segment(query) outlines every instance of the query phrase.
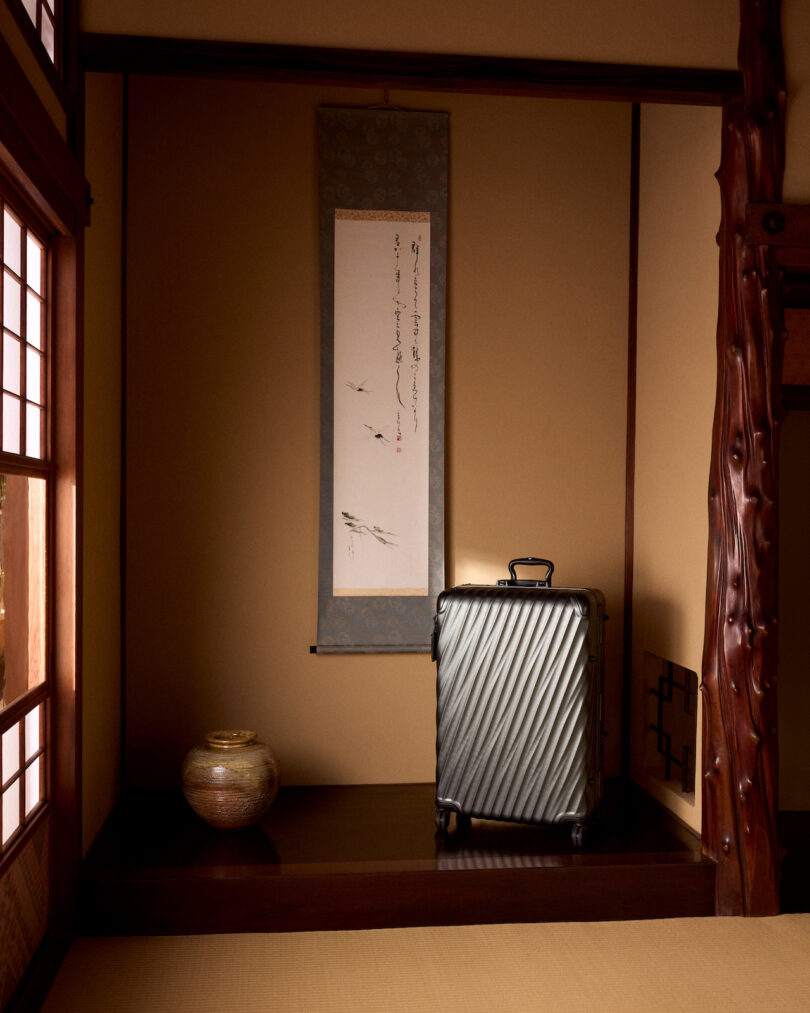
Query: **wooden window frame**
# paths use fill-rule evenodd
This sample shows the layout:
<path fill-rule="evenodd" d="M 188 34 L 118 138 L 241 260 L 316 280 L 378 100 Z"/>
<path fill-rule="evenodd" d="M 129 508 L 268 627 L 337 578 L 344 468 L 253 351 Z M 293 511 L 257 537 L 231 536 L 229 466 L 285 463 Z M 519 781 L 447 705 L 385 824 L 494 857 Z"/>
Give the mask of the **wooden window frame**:
<path fill-rule="evenodd" d="M 43 72 L 48 76 L 50 82 L 61 81 L 65 50 L 63 25 L 66 0 L 35 0 L 38 15 L 37 22 L 33 21 L 23 0 L 5 0 L 8 8 Z M 53 2 L 54 12 L 54 59 L 51 60 L 40 34 L 39 17 L 43 4 L 51 8 Z"/>
<path fill-rule="evenodd" d="M 81 848 L 80 793 L 80 649 L 81 383 L 81 309 L 83 229 L 89 220 L 89 189 L 80 166 L 63 137 L 54 124 L 5 40 L 0 36 L 0 187 L 6 200 L 48 249 L 46 265 L 50 307 L 48 323 L 50 422 L 50 461 L 46 464 L 22 457 L 16 470 L 50 473 L 48 654 L 50 681 L 28 692 L 4 711 L 3 722 L 13 723 L 35 700 L 44 702 L 47 743 L 45 802 L 1 856 L 0 875 L 7 869 L 42 822 L 47 819 L 52 843 L 49 898 L 49 933 L 56 937 L 69 935 L 75 927 L 76 896 Z M 1 455 L 0 462 L 11 472 L 16 462 L 9 455 Z"/>
<path fill-rule="evenodd" d="M 55 217 L 49 221 L 41 214 L 41 204 L 28 201 L 25 192 L 31 182 L 18 174 L 10 174 L 7 164 L 0 166 L 0 190 L 14 211 L 46 247 L 46 318 L 48 438 L 49 459 L 39 460 L 0 451 L 0 472 L 46 478 L 48 482 L 46 644 L 46 679 L 0 711 L 0 732 L 6 731 L 38 705 L 45 707 L 41 748 L 45 753 L 42 800 L 33 813 L 23 820 L 0 854 L 0 875 L 10 866 L 44 819 L 50 818 L 52 840 L 60 845 L 52 850 L 51 912 L 56 922 L 70 924 L 80 851 L 79 812 L 77 674 L 78 670 L 77 521 L 77 387 L 78 239 L 61 233 Z"/>
<path fill-rule="evenodd" d="M 15 777 L 20 781 L 24 778 L 26 768 L 37 758 L 46 757 L 40 769 L 40 801 L 29 816 L 24 815 L 24 791 L 20 795 L 20 824 L 0 853 L 0 877 L 14 862 L 18 854 L 34 834 L 42 821 L 47 818 L 50 808 L 49 802 L 50 782 L 50 738 L 48 727 L 51 708 L 51 682 L 47 680 L 30 691 L 0 712 L 0 735 L 18 722 L 24 726 L 26 716 L 38 706 L 43 709 L 40 718 L 40 746 L 28 760 L 24 757 L 25 735 L 20 735 L 20 768 Z"/>
<path fill-rule="evenodd" d="M 66 114 L 68 141 L 71 151 L 79 151 L 83 142 L 82 128 L 83 122 L 83 112 L 79 107 L 83 94 L 79 71 L 78 48 L 78 6 L 76 0 L 53 0 L 58 7 L 55 44 L 58 58 L 55 62 L 51 61 L 22 0 L 0 0 L 5 3 L 31 53 L 57 100 Z M 10 51 L 4 39 L 0 35 L 0 79 L 16 72 L 16 67 L 9 67 L 6 57 Z M 20 92 L 8 91 L 0 82 L 0 104 L 6 95 L 21 94 Z M 0 137 L 4 125 L 0 122 Z M 63 148 L 68 153 L 68 145 Z"/>
<path fill-rule="evenodd" d="M 45 755 L 41 774 L 40 801 L 30 815 L 25 814 L 25 791 L 20 793 L 19 825 L 5 845 L 0 838 L 0 874 L 13 859 L 13 855 L 28 841 L 49 808 L 50 779 L 51 703 L 53 685 L 52 590 L 57 584 L 52 559 L 55 530 L 54 497 L 55 470 L 52 458 L 52 371 L 51 367 L 53 303 L 51 290 L 54 268 L 51 244 L 53 230 L 30 205 L 12 179 L 0 167 L 0 202 L 43 247 L 44 255 L 41 290 L 45 305 L 45 320 L 41 346 L 45 361 L 44 394 L 42 400 L 45 411 L 44 437 L 40 457 L 29 457 L 26 452 L 26 385 L 21 381 L 20 453 L 4 451 L 0 442 L 0 474 L 39 478 L 46 482 L 46 523 L 45 540 L 46 566 L 44 669 L 42 682 L 30 688 L 0 711 L 0 736 L 16 725 L 21 725 L 19 768 L 14 778 L 6 779 L 0 772 L 0 781 L 9 780 L 3 786 L 3 792 L 16 780 L 21 780 L 30 761 L 24 757 L 25 717 L 38 706 L 44 708 L 40 718 L 41 740 L 37 755 Z M 25 323 L 21 327 L 21 359 L 26 346 Z M 21 280 L 24 286 L 27 277 L 23 274 Z"/>

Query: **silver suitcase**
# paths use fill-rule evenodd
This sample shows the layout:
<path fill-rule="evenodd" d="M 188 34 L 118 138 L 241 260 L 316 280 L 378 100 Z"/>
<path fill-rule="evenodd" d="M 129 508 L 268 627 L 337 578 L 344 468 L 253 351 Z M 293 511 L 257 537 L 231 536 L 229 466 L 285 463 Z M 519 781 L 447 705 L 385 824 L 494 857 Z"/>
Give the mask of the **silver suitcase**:
<path fill-rule="evenodd" d="M 433 658 L 437 663 L 437 764 L 436 827 L 446 832 L 453 810 L 462 826 L 472 818 L 548 824 L 570 823 L 573 843 L 581 846 L 586 825 L 601 797 L 604 596 L 598 590 L 551 587 L 552 562 L 527 556 L 509 563 L 510 578 L 491 586 L 463 585 L 443 591 L 438 597 L 433 640 Z M 548 570 L 542 580 L 517 580 L 516 565 L 543 565 Z"/>

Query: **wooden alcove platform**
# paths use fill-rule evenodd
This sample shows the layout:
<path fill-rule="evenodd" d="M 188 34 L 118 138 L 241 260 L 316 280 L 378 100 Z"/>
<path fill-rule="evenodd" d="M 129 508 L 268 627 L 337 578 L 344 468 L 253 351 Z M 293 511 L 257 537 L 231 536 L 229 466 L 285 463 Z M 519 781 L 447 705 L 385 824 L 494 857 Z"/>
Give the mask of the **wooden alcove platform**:
<path fill-rule="evenodd" d="M 242 831 L 215 831 L 193 814 L 179 791 L 133 793 L 121 799 L 85 860 L 80 886 L 80 933 L 85 934 L 157 934 L 371 928 L 423 925 L 542 921 L 606 920 L 714 914 L 715 865 L 702 856 L 699 840 L 633 785 L 609 781 L 601 819 L 580 851 L 573 849 L 568 830 L 474 821 L 468 834 L 457 833 L 453 822 L 446 838 L 434 836 L 433 784 L 284 788 L 260 825 Z"/>

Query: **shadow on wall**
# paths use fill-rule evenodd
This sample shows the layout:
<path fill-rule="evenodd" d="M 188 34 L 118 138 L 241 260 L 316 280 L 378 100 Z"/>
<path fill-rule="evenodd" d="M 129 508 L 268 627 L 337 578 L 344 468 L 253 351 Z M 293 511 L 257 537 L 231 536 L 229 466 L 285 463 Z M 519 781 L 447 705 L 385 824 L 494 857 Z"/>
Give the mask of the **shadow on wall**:
<path fill-rule="evenodd" d="M 633 605 L 633 626 L 634 656 L 640 651 L 648 651 L 678 663 L 683 661 L 677 657 L 679 649 L 678 645 L 683 642 L 685 634 L 685 609 L 676 599 L 663 598 L 659 599 L 645 598 L 641 599 L 635 598 Z"/>

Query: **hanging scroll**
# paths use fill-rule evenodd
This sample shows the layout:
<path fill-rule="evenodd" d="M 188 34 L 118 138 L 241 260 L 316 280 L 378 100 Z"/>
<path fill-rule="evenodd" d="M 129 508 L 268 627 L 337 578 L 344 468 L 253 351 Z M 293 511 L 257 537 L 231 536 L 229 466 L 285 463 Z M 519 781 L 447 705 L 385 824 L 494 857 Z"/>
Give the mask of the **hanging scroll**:
<path fill-rule="evenodd" d="M 321 495 L 318 651 L 427 651 L 436 597 L 444 583 L 443 510 L 444 345 L 447 158 L 447 115 L 378 110 L 323 109 L 319 112 L 322 370 Z"/>

